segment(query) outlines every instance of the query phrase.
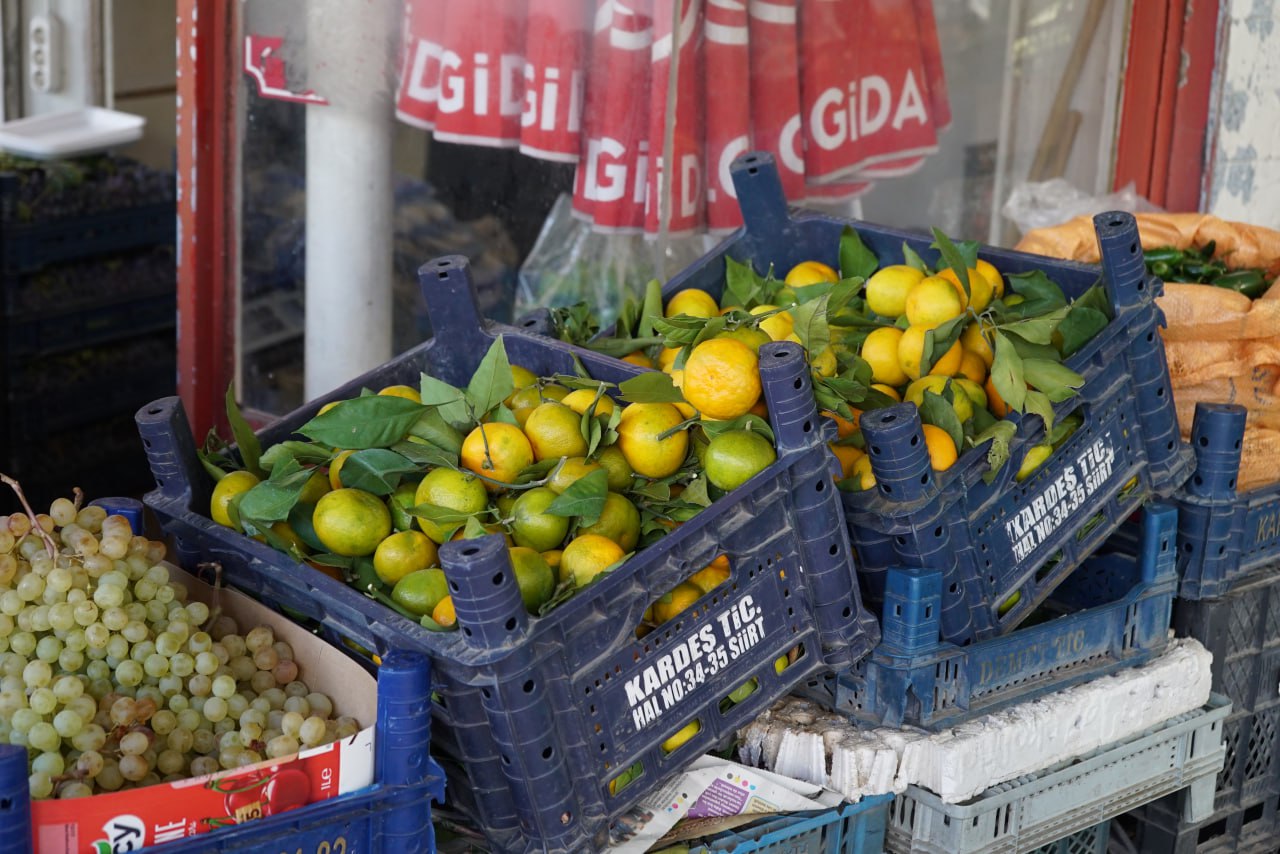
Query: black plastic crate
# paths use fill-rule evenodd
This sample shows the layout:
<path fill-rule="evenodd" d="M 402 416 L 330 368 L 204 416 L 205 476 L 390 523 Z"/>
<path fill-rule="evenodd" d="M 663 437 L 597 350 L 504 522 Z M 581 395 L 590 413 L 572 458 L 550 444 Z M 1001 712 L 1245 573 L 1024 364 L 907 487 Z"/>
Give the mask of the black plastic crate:
<path fill-rule="evenodd" d="M 44 266 L 34 272 L 6 275 L 0 282 L 0 314 L 12 323 L 28 321 L 150 296 L 170 295 L 176 291 L 176 255 L 172 244 L 164 243 L 131 251 Z"/>
<path fill-rule="evenodd" d="M 1127 837 L 1138 854 L 1273 854 L 1280 849 L 1280 797 L 1274 795 L 1237 808 L 1217 812 L 1205 821 L 1194 823 L 1183 822 L 1177 796 L 1169 796 L 1132 812 L 1117 820 L 1121 832 Z"/>

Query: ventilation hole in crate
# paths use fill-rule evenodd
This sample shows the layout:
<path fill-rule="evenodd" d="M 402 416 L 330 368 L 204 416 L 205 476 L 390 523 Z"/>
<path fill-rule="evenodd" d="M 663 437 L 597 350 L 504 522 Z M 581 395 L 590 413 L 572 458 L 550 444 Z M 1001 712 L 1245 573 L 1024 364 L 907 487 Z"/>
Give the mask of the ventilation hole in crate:
<path fill-rule="evenodd" d="M 935 539 L 939 539 L 943 537 L 944 530 L 942 526 L 936 526 L 933 532 L 933 536 Z"/>
<path fill-rule="evenodd" d="M 479 552 L 479 548 L 476 546 L 467 546 L 460 551 L 463 556 L 473 556 Z"/>
<path fill-rule="evenodd" d="M 522 686 L 522 690 L 527 694 L 533 692 L 536 686 L 534 680 L 529 679 Z"/>
<path fill-rule="evenodd" d="M 1195 485 L 1200 486 L 1203 484 L 1203 479 L 1198 473 L 1193 477 L 1193 481 Z"/>
<path fill-rule="evenodd" d="M 595 704 L 590 704 L 589 709 L 589 713 L 594 716 L 597 712 L 597 708 Z M 590 693 L 590 689 L 588 687 L 587 691 L 588 695 Z"/>
<path fill-rule="evenodd" d="M 926 471 L 926 473 L 922 474 L 919 482 L 923 485 L 927 485 L 929 480 L 929 475 Z"/>
<path fill-rule="evenodd" d="M 482 687 L 481 690 L 482 696 L 486 699 L 492 699 L 492 694 L 488 687 Z"/>
<path fill-rule="evenodd" d="M 806 420 L 802 426 L 802 431 L 807 434 L 813 430 L 811 421 Z"/>
<path fill-rule="evenodd" d="M 918 435 L 913 434 L 910 439 L 909 443 L 911 447 L 915 447 L 919 444 L 920 438 Z"/>
<path fill-rule="evenodd" d="M 510 758 L 505 754 L 501 754 L 501 759 L 502 763 L 506 766 L 510 766 L 511 762 Z"/>
<path fill-rule="evenodd" d="M 531 328 L 537 325 L 538 321 L 534 318 L 527 318 L 522 324 L 527 328 Z"/>
<path fill-rule="evenodd" d="M 848 618 L 852 616 L 852 611 L 850 607 L 846 606 L 846 607 L 842 609 L 842 618 Z"/>
<path fill-rule="evenodd" d="M 447 584 L 449 588 L 452 593 L 456 594 L 460 592 L 460 588 L 455 581 L 449 580 Z"/>
<path fill-rule="evenodd" d="M 983 552 L 987 552 L 988 548 L 987 544 L 984 542 L 980 544 L 980 550 Z"/>
<path fill-rule="evenodd" d="M 886 482 L 880 482 L 878 485 L 883 493 L 887 495 L 892 495 L 892 489 L 891 485 Z"/>
<path fill-rule="evenodd" d="M 151 440 L 147 439 L 143 439 L 143 443 L 145 448 L 150 449 L 152 446 Z"/>
<path fill-rule="evenodd" d="M 1146 285 L 1145 283 L 1145 279 L 1138 280 L 1137 287 L 1137 291 L 1141 291 L 1145 290 Z"/>
<path fill-rule="evenodd" d="M 1202 447 L 1206 447 L 1209 445 L 1209 441 L 1207 437 L 1201 436 L 1198 441 L 1199 445 Z"/>
<path fill-rule="evenodd" d="M 881 449 L 876 445 L 870 446 L 870 450 L 873 455 L 879 456 L 881 453 Z"/>
<path fill-rule="evenodd" d="M 1162 386 L 1157 388 L 1156 396 L 1159 398 L 1163 398 L 1165 395 L 1165 388 Z"/>
<path fill-rule="evenodd" d="M 906 537 L 901 535 L 895 536 L 895 541 L 898 545 L 902 546 L 906 545 L 907 541 Z"/>
<path fill-rule="evenodd" d="M 820 480 L 816 482 L 814 487 L 815 491 L 820 493 L 825 490 L 825 480 Z"/>
<path fill-rule="evenodd" d="M 793 384 L 793 388 L 797 390 L 801 389 L 803 385 L 803 381 L 801 378 L 797 378 Z"/>
<path fill-rule="evenodd" d="M 1153 332 L 1148 332 L 1145 339 L 1147 343 L 1152 343 L 1155 336 Z"/>
<path fill-rule="evenodd" d="M 1241 440 L 1237 439 L 1234 444 L 1234 449 L 1239 450 L 1241 447 Z"/>
<path fill-rule="evenodd" d="M 894 607 L 894 612 L 895 616 L 902 616 L 902 608 L 900 604 L 896 604 Z"/>
<path fill-rule="evenodd" d="M 604 742 L 600 742 L 600 752 L 603 753 L 607 753 L 607 746 Z"/>
<path fill-rule="evenodd" d="M 784 598 L 789 598 L 791 595 L 789 588 L 784 588 L 783 593 Z"/>
<path fill-rule="evenodd" d="M 500 571 L 493 576 L 492 581 L 493 586 L 499 586 L 504 583 L 505 578 L 505 574 Z"/>
<path fill-rule="evenodd" d="M 1226 545 L 1220 545 L 1217 553 L 1219 557 L 1225 554 L 1226 549 Z"/>
<path fill-rule="evenodd" d="M 1233 478 L 1229 480 L 1228 485 L 1229 489 L 1235 489 L 1236 485 L 1236 480 L 1237 479 Z"/>
<path fill-rule="evenodd" d="M 504 624 L 506 631 L 511 632 L 515 630 L 517 626 L 517 622 L 515 617 L 511 617 Z"/>
<path fill-rule="evenodd" d="M 958 583 L 952 583 L 948 589 L 951 594 L 958 594 L 960 590 Z"/>
<path fill-rule="evenodd" d="M 470 638 L 473 634 L 472 630 L 468 627 L 464 625 L 462 629 L 464 636 Z"/>
<path fill-rule="evenodd" d="M 832 556 L 836 556 L 840 553 L 840 549 L 838 544 L 833 544 L 829 546 L 828 553 Z"/>
<path fill-rule="evenodd" d="M 553 747 L 547 746 L 541 751 L 541 755 L 544 760 L 549 760 L 553 757 L 554 753 Z"/>

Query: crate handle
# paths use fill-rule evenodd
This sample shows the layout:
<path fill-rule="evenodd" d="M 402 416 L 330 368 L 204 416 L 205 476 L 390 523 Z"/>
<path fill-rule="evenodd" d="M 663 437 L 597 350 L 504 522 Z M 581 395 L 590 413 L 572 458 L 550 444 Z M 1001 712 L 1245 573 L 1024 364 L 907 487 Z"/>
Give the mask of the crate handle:
<path fill-rule="evenodd" d="M 1143 516 L 1140 562 L 1143 584 L 1151 584 L 1158 579 L 1173 578 L 1176 574 L 1178 511 L 1171 505 L 1155 502 L 1146 505 Z"/>
<path fill-rule="evenodd" d="M 780 176 L 774 158 L 769 152 L 753 151 L 744 154 L 735 159 L 730 167 L 730 174 L 740 207 L 745 229 L 749 234 L 773 237 L 785 230 L 789 224 L 788 207 Z"/>
<path fill-rule="evenodd" d="M 529 629 L 529 615 L 523 603 L 504 537 L 496 533 L 479 538 L 447 542 L 441 546 L 439 557 L 446 574 L 460 629 L 467 644 L 479 649 L 496 650 L 508 649 L 526 639 Z"/>
<path fill-rule="evenodd" d="M 0 840 L 0 850 L 8 852 L 29 852 L 32 841 L 31 801 L 28 789 L 27 752 L 24 747 L 0 744 L 0 824 L 5 830 Z"/>
<path fill-rule="evenodd" d="M 1185 487 L 1188 493 L 1199 497 L 1229 501 L 1235 498 L 1242 448 L 1242 443 L 1247 417 L 1247 409 L 1240 405 L 1196 402 L 1191 437 L 1196 463 L 1194 474 Z"/>
<path fill-rule="evenodd" d="M 1159 289 L 1158 282 L 1153 276 L 1149 284 L 1136 218 L 1131 214 L 1121 211 L 1109 211 L 1094 215 L 1093 220 L 1104 276 L 1104 286 L 1110 301 L 1118 313 L 1125 308 L 1153 301 Z"/>
<path fill-rule="evenodd" d="M 902 403 L 863 413 L 859 422 L 863 433 L 878 491 L 884 498 L 894 502 L 915 501 L 931 497 L 936 493 L 936 484 L 917 406 L 909 403 Z"/>
<path fill-rule="evenodd" d="M 162 398 L 144 406 L 137 411 L 135 419 L 158 491 L 163 498 L 180 502 L 184 508 L 207 507 L 211 496 L 210 480 L 200 465 L 190 424 L 180 397 L 173 396 Z"/>
<path fill-rule="evenodd" d="M 462 370 L 455 372 L 460 376 L 471 376 L 494 339 L 493 335 L 487 332 L 471 281 L 469 259 L 462 255 L 446 255 L 432 259 L 420 267 L 418 273 L 420 287 L 433 328 L 435 337 L 449 342 L 449 347 L 442 352 L 433 352 L 433 358 L 443 357 L 458 361 Z"/>

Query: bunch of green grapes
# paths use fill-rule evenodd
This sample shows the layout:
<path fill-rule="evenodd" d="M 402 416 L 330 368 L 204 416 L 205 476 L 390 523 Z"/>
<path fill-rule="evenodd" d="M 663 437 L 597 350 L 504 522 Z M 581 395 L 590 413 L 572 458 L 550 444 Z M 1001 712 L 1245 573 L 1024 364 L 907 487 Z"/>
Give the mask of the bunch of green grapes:
<path fill-rule="evenodd" d="M 29 748 L 29 791 L 34 798 L 72 798 L 198 776 L 291 755 L 357 733 L 360 725 L 352 717 L 335 717 L 332 700 L 301 683 L 291 647 L 263 625 L 243 634 L 229 617 L 212 615 L 206 603 L 188 600 L 187 588 L 169 577 L 164 544 L 134 535 L 127 519 L 91 505 L 80 510 L 70 499 L 56 499 L 47 514 L 0 516 L 0 740 Z"/>

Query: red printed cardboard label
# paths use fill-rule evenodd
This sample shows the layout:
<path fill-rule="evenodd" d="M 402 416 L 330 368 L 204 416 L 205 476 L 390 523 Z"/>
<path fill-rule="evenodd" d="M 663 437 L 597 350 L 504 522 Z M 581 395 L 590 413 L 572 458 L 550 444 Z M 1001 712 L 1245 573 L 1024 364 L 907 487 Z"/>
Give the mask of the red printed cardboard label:
<path fill-rule="evenodd" d="M 36 854 L 119 854 L 273 816 L 372 785 L 374 728 L 370 727 L 343 741 L 306 751 L 284 761 L 274 760 L 218 774 L 138 789 L 72 800 L 41 800 L 32 802 Z"/>
<path fill-rule="evenodd" d="M 259 35 L 246 35 L 244 43 L 244 71 L 254 79 L 259 97 L 289 102 L 317 105 L 327 105 L 329 101 L 312 90 L 294 91 L 290 88 L 289 73 L 286 63 L 285 38 Z"/>
<path fill-rule="evenodd" d="M 571 163 L 577 162 L 580 150 L 587 69 L 589 26 L 593 9 L 592 0 L 529 0 L 524 71 L 524 105 L 521 117 L 521 152 L 542 159 Z"/>
<path fill-rule="evenodd" d="M 806 167 L 800 115 L 801 98 L 800 69 L 802 65 L 798 46 L 797 23 L 797 0 L 749 0 L 749 39 L 751 46 L 750 84 L 754 148 L 774 155 L 786 199 L 801 200 L 805 194 Z"/>
<path fill-rule="evenodd" d="M 718 233 L 728 232 L 742 225 L 742 218 L 731 176 L 730 168 L 734 160 L 751 149 L 750 56 L 751 50 L 747 0 L 710 0 L 706 8 L 704 56 L 704 108 L 706 117 L 707 223 L 709 230 Z"/>
<path fill-rule="evenodd" d="M 581 160 L 575 176 L 574 209 L 581 217 L 590 218 L 598 232 L 640 233 L 644 229 L 650 141 L 647 105 L 653 37 L 652 1 L 646 0 L 624 4 L 611 0 L 599 0 L 595 24 L 592 69 L 587 97 L 588 119 Z"/>
<path fill-rule="evenodd" d="M 856 0 L 805 0 L 801 22 L 801 47 L 805 61 L 802 74 L 803 110 L 807 143 L 805 156 L 809 182 L 845 181 L 904 174 L 919 164 L 918 158 L 936 151 L 937 138 L 932 116 L 933 104 L 912 0 L 877 0 L 867 3 Z"/>
<path fill-rule="evenodd" d="M 396 107 L 397 117 L 405 123 L 428 130 L 435 128 L 440 92 L 441 75 L 445 50 L 442 42 L 443 32 L 443 14 L 431 4 L 415 0 L 405 0 L 401 39 L 401 69 L 398 85 Z"/>
<path fill-rule="evenodd" d="M 521 142 L 521 120 L 525 109 L 524 0 L 468 0 L 464 3 L 449 3 L 444 8 L 444 33 L 435 127 L 436 138 L 449 142 L 495 147 L 515 147 Z M 436 3 L 423 3 L 438 15 L 442 12 Z"/>

